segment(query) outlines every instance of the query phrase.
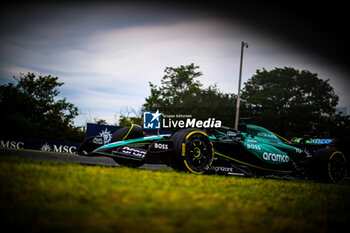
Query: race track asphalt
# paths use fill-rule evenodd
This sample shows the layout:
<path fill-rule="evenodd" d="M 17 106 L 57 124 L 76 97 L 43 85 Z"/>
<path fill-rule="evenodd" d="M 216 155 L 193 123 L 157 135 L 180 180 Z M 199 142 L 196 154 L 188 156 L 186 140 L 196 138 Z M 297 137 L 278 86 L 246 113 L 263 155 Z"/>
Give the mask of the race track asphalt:
<path fill-rule="evenodd" d="M 105 157 L 91 157 L 81 156 L 76 154 L 72 154 L 58 153 L 42 151 L 32 150 L 24 150 L 14 149 L 0 148 L 0 157 L 15 157 L 32 159 L 50 161 L 55 161 L 71 163 L 76 163 L 84 165 L 88 165 L 107 166 L 114 167 L 119 166 L 113 159 Z M 167 169 L 172 169 L 166 165 L 150 164 L 145 164 L 140 168 L 152 170 Z"/>
<path fill-rule="evenodd" d="M 75 154 L 70 154 L 50 152 L 33 150 L 16 149 L 0 148 L 0 157 L 15 157 L 31 159 L 50 161 L 54 161 L 71 163 L 75 163 L 84 165 L 97 166 L 101 166 L 116 167 L 120 166 L 113 159 L 105 157 L 92 157 L 82 156 Z M 167 165 L 157 164 L 145 164 L 139 168 L 143 169 L 152 170 L 169 169 L 173 169 Z M 349 172 L 343 184 L 350 185 L 350 181 Z"/>

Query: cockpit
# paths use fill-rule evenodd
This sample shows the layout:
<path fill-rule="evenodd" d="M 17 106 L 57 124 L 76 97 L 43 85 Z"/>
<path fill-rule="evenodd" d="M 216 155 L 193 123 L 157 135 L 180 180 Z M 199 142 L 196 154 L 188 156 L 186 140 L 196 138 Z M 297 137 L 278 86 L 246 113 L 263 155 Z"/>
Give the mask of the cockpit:
<path fill-rule="evenodd" d="M 257 140 L 261 140 L 266 142 L 275 143 L 279 143 L 277 144 L 283 143 L 275 134 L 268 130 L 262 127 L 254 125 L 248 124 L 242 124 L 238 126 L 238 130 L 237 130 L 233 128 L 222 126 L 224 127 L 208 129 L 206 131 L 208 135 L 212 137 L 213 140 L 215 138 L 221 141 L 244 140 L 244 138 L 249 138 Z"/>

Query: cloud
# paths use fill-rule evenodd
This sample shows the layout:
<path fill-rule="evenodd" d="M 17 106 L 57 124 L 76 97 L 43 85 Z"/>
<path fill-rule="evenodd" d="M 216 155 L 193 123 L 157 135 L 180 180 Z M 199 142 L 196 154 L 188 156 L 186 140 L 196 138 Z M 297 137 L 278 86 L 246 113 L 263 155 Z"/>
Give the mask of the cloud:
<path fill-rule="evenodd" d="M 260 68 L 272 69 L 276 67 L 290 66 L 300 69 L 307 69 L 313 72 L 319 73 L 321 77 L 332 79 L 338 93 L 343 93 L 342 103 L 348 104 L 350 98 L 345 85 L 339 85 L 334 76 L 341 77 L 345 75 L 341 71 L 333 72 L 336 68 L 323 60 L 294 47 L 285 44 L 276 37 L 267 36 L 262 30 L 253 30 L 237 22 L 195 11 L 189 12 L 147 7 L 146 8 L 123 5 L 75 6 L 60 6 L 53 8 L 37 7 L 29 8 L 28 12 L 21 9 L 19 18 L 12 18 L 7 25 L 1 25 L 3 33 L 0 38 L 0 70 L 1 84 L 8 82 L 10 77 L 19 73 L 33 72 L 58 76 L 65 84 L 61 89 L 61 94 L 81 109 L 82 116 L 76 119 L 76 124 L 80 125 L 85 123 L 84 117 L 97 116 L 113 123 L 114 115 L 124 106 L 140 107 L 150 93 L 148 81 L 159 84 L 164 70 L 168 66 L 174 67 L 194 63 L 199 66 L 203 74 L 200 80 L 206 86 L 216 83 L 223 92 L 237 93 L 240 46 L 242 40 L 249 42 L 249 48 L 244 50 L 243 82 L 248 80 Z"/>

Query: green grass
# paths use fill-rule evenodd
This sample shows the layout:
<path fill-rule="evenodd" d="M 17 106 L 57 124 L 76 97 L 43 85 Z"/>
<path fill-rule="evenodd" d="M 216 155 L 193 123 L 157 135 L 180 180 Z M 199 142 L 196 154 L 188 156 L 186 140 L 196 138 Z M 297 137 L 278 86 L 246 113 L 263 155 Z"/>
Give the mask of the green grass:
<path fill-rule="evenodd" d="M 171 170 L 153 171 L 138 169 L 84 166 L 64 163 L 44 162 L 21 159 L 2 159 L 0 161 L 0 207 L 2 228 L 10 231 L 43 232 L 185 232 L 193 233 L 216 232 L 343 232 L 350 227 L 350 186 L 298 181 L 287 181 L 264 179 L 197 175 L 175 172 Z"/>

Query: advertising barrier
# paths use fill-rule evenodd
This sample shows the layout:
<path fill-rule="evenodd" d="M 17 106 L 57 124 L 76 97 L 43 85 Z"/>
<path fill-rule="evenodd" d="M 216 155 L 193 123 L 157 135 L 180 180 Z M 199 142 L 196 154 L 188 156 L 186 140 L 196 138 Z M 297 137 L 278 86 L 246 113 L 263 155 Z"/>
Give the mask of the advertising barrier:
<path fill-rule="evenodd" d="M 73 154 L 77 152 L 82 142 L 77 143 L 75 142 L 64 142 L 49 140 L 34 139 L 22 138 L 9 137 L 5 136 L 0 136 L 0 148 L 19 149 L 26 149 L 46 151 L 56 152 L 63 153 L 71 153 Z M 86 137 L 98 136 L 102 136 L 105 144 L 110 142 L 115 131 L 121 128 L 120 126 L 102 125 L 90 123 L 87 123 Z M 159 133 L 162 134 L 171 133 L 168 131 L 148 129 L 144 129 L 145 133 L 148 135 L 155 135 Z"/>
<path fill-rule="evenodd" d="M 21 138 L 15 138 L 0 136 L 0 147 L 2 148 L 17 149 L 27 149 L 36 150 L 49 151 L 63 153 L 76 153 L 81 144 L 81 143 L 66 142 L 62 142 L 49 140 L 31 139 Z"/>
<path fill-rule="evenodd" d="M 115 131 L 119 129 L 120 128 L 122 128 L 118 126 L 104 125 L 89 123 L 87 123 L 87 125 L 86 138 L 95 136 L 99 136 L 103 137 L 104 141 L 104 144 L 106 144 L 110 142 Z"/>

